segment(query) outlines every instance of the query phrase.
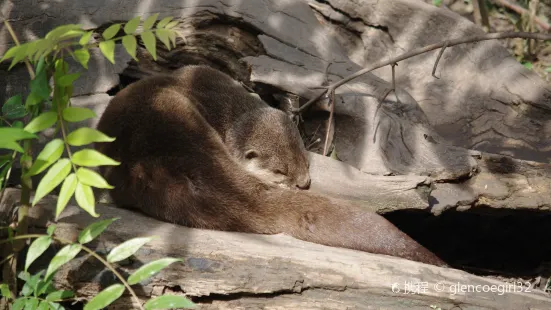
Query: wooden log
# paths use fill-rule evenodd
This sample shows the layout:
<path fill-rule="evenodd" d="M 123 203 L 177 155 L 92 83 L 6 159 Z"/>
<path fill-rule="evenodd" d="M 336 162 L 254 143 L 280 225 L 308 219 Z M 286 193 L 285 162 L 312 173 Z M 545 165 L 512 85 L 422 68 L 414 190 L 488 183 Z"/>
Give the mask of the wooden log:
<path fill-rule="evenodd" d="M 137 252 L 131 260 L 122 263 L 117 267 L 124 275 L 128 275 L 145 263 L 166 256 L 182 258 L 183 262 L 172 265 L 151 279 L 134 287 L 140 298 L 147 299 L 162 293 L 183 294 L 193 299 L 204 309 L 370 309 L 382 307 L 392 309 L 426 309 L 430 307 L 470 309 L 546 309 L 551 301 L 548 295 L 519 283 L 513 284 L 475 276 L 462 271 L 432 266 L 393 257 L 319 245 L 302 241 L 281 234 L 272 236 L 193 229 L 158 221 L 130 211 L 106 205 L 98 205 L 97 210 L 102 216 L 96 220 L 120 217 L 90 246 L 100 253 L 105 253 L 121 242 L 135 237 L 158 236 Z M 82 256 L 60 268 L 55 279 L 57 286 L 76 290 L 79 296 L 89 299 L 116 280 L 101 264 L 86 256 Z M 56 235 L 64 239 L 75 240 L 78 232 L 93 220 L 87 213 L 74 206 L 70 206 L 61 214 Z M 37 228 L 43 228 L 53 219 L 54 197 L 47 197 L 40 206 L 31 212 L 31 224 Z M 112 309 L 128 309 L 130 301 L 126 295 Z"/>

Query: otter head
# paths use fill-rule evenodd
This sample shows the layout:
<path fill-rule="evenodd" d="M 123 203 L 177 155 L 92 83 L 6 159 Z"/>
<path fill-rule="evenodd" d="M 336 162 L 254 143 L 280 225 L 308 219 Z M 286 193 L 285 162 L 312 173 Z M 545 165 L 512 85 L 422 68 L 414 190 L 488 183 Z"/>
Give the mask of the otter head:
<path fill-rule="evenodd" d="M 273 108 L 263 108 L 244 114 L 226 134 L 226 143 L 231 153 L 241 164 L 248 171 L 266 183 L 276 184 L 282 187 L 290 188 L 307 189 L 310 184 L 309 164 L 308 156 L 298 130 L 289 117 L 281 111 Z"/>

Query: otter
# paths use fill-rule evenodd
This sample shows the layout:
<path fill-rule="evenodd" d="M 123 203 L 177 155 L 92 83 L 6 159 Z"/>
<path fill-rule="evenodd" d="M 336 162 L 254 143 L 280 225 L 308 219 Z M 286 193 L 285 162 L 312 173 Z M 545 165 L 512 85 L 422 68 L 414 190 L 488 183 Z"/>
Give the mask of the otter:
<path fill-rule="evenodd" d="M 288 116 L 249 93 L 227 74 L 206 66 L 187 66 L 168 75 L 151 76 L 131 84 L 116 94 L 108 105 L 97 126 L 98 130 L 117 139 L 109 143 L 96 143 L 96 149 L 122 163 L 117 166 L 102 166 L 99 171 L 109 183 L 116 187 L 109 192 L 116 206 L 137 210 L 160 220 L 196 228 L 264 234 L 286 234 L 301 240 L 331 246 L 389 255 L 440 266 L 447 266 L 441 259 L 411 238 L 383 217 L 354 205 L 335 201 L 305 190 L 310 184 L 307 154 L 297 128 Z"/>

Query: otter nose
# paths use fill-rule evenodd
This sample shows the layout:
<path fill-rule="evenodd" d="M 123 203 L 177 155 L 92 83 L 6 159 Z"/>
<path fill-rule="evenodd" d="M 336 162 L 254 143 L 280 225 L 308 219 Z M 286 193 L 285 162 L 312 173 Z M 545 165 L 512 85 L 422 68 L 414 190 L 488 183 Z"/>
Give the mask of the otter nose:
<path fill-rule="evenodd" d="M 308 189 L 311 183 L 311 179 L 309 175 L 307 173 L 307 175 L 299 177 L 296 183 L 296 187 L 300 189 Z"/>

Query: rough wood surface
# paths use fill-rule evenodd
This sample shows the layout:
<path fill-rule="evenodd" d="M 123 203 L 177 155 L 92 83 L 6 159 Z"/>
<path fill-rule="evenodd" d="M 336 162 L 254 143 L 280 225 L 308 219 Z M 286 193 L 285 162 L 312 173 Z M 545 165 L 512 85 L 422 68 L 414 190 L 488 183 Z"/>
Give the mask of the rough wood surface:
<path fill-rule="evenodd" d="M 192 229 L 161 222 L 126 210 L 99 204 L 97 210 L 101 215 L 100 219 L 117 217 L 121 219 L 113 224 L 90 246 L 101 253 L 105 253 L 119 243 L 133 237 L 154 235 L 158 237 L 139 250 L 133 259 L 122 263 L 119 267 L 123 274 L 129 274 L 145 263 L 164 256 L 183 258 L 183 263 L 174 264 L 150 280 L 135 286 L 138 296 L 145 299 L 163 293 L 184 294 L 195 299 L 202 309 L 377 309 L 381 307 L 389 309 L 429 309 L 430 305 L 452 310 L 455 305 L 461 309 L 546 309 L 551 301 L 549 297 L 540 292 L 532 290 L 526 292 L 519 286 L 514 293 L 512 286 L 503 295 L 495 290 L 505 290 L 504 282 L 474 276 L 462 271 L 431 266 L 397 258 L 319 245 L 297 240 L 284 235 L 259 235 Z M 90 257 L 83 256 L 63 266 L 56 276 L 56 283 L 62 287 L 75 289 L 80 297 L 90 298 L 115 281 L 113 275 Z M 70 205 L 62 214 L 58 223 L 57 236 L 74 241 L 78 232 L 91 222 L 91 218 L 82 210 Z M 55 200 L 48 196 L 42 204 L 31 213 L 31 224 L 38 229 L 44 228 L 52 219 Z M 473 292 L 453 293 L 456 284 L 479 286 L 479 290 L 494 287 L 494 292 Z M 422 285 L 417 294 L 405 294 L 406 284 Z M 129 309 L 129 299 L 123 298 L 112 309 Z M 18 195 L 17 191 L 10 191 L 10 195 Z"/>
<path fill-rule="evenodd" d="M 414 23 L 414 15 L 446 25 L 453 21 L 467 35 L 474 27 L 453 14 L 416 2 L 392 1 L 377 3 L 365 0 L 360 8 L 348 2 L 308 2 L 313 9 L 303 2 L 289 1 L 242 2 L 238 1 L 200 1 L 189 6 L 172 0 L 157 1 L 146 6 L 136 1 L 117 2 L 109 5 L 50 2 L 41 6 L 33 6 L 31 0 L 5 1 L 2 11 L 4 15 L 10 17 L 15 29 L 23 39 L 31 39 L 60 24 L 80 22 L 89 28 L 103 27 L 111 22 L 150 12 L 161 12 L 160 16 L 173 15 L 182 19 L 177 49 L 169 53 L 159 47 L 159 60 L 156 64 L 142 51 L 139 66 L 133 61 L 125 72 L 128 76 L 160 72 L 199 60 L 213 64 L 247 83 L 256 81 L 256 89 L 261 90 L 263 85 L 270 85 L 278 90 L 297 94 L 307 99 L 315 92 L 308 87 L 321 85 L 326 81 L 333 81 L 360 68 L 357 63 L 365 63 L 378 58 L 362 58 L 343 41 L 347 30 L 363 31 L 362 38 L 372 40 L 363 44 L 376 51 L 383 43 L 373 41 L 386 35 L 404 42 L 412 41 L 411 48 L 448 37 L 450 30 L 446 27 L 427 24 L 427 28 L 437 28 L 429 38 L 411 39 L 428 31 L 419 26 L 407 28 L 408 23 Z M 424 209 L 429 206 L 435 215 L 454 207 L 465 209 L 479 205 L 506 208 L 527 208 L 547 210 L 550 196 L 545 183 L 551 179 L 547 165 L 519 161 L 511 158 L 479 153 L 451 145 L 433 128 L 442 113 L 451 114 L 460 108 L 429 110 L 422 96 L 415 99 L 406 91 L 398 89 L 399 102 L 392 92 L 380 107 L 377 98 L 389 88 L 389 83 L 370 73 L 339 89 L 337 98 L 335 140 L 337 156 L 344 162 L 337 162 L 312 154 L 313 190 L 339 198 L 369 202 L 368 207 L 383 212 L 404 209 Z M 116 67 L 109 66 L 102 57 L 93 57 L 98 63 L 90 66 L 99 69 L 85 75 L 73 104 L 93 108 L 100 116 L 110 97 L 104 93 L 119 83 L 118 74 L 127 64 L 129 57 L 118 48 Z M 446 55 L 477 53 L 478 48 L 491 46 L 493 52 L 486 59 L 472 58 L 470 62 L 476 63 L 494 58 L 505 63 L 499 67 L 511 68 L 533 78 L 521 65 L 511 62 L 504 49 L 492 41 L 448 50 Z M 421 56 L 398 66 L 399 86 L 403 86 L 404 77 L 417 77 L 428 69 L 432 56 Z M 404 88 L 414 92 L 422 88 L 443 102 L 458 105 L 459 99 L 428 84 L 428 76 Z M 457 64 L 441 63 L 440 70 L 453 70 L 432 83 L 444 83 L 461 88 L 474 82 L 456 77 L 464 61 Z M 477 92 L 480 100 L 468 101 L 471 105 L 480 104 L 479 108 L 461 109 L 467 111 L 480 111 L 496 96 L 505 96 L 506 91 Z M 3 97 L 28 86 L 17 79 L 17 74 L 2 74 L 16 82 L 6 84 Z M 541 107 L 547 97 L 526 87 L 515 87 L 526 96 L 542 96 L 525 100 Z M 530 113 L 514 116 L 520 124 L 537 122 Z M 515 82 L 514 75 L 493 76 L 503 85 Z M 4 36 L 0 36 L 0 53 L 8 47 L 10 41 L 3 29 Z M 341 32 L 331 30 L 324 17 L 341 24 Z M 408 16 L 409 8 L 417 8 L 414 14 L 404 21 L 396 16 Z M 367 25 L 381 25 L 391 19 L 393 23 L 379 29 Z M 251 67 L 249 73 L 238 61 L 243 61 Z M 52 135 L 47 131 L 42 134 L 42 142 Z M 501 105 L 514 106 L 516 101 L 512 99 Z M 380 52 L 368 54 L 382 57 L 387 54 Z M 540 81 L 530 87 L 543 87 Z M 94 127 L 96 119 L 85 124 Z M 421 64 L 410 67 L 423 59 L 424 68 Z M 510 167 L 524 167 L 520 172 Z M 389 12 L 387 5 L 397 8 Z M 536 137 L 526 131 L 528 138 Z M 373 22 L 359 22 L 362 18 Z M 403 67 L 412 68 L 406 72 Z"/>
<path fill-rule="evenodd" d="M 457 146 L 513 156 L 520 159 L 547 161 L 551 158 L 551 103 L 551 89 L 549 84 L 532 71 L 521 66 L 498 41 L 487 41 L 446 48 L 436 71 L 437 80 L 430 75 L 439 50 L 428 53 L 400 62 L 396 68 L 397 86 L 406 90 L 416 99 L 431 125 L 443 138 Z M 344 47 L 352 60 L 362 66 L 403 53 L 410 50 L 444 40 L 470 36 L 484 33 L 481 29 L 466 19 L 453 12 L 418 1 L 396 0 L 383 1 L 367 0 L 357 1 L 335 0 L 323 1 L 307 0 L 325 26 L 333 28 L 335 37 Z M 392 78 L 389 67 L 376 70 L 375 75 L 388 81 Z"/>

